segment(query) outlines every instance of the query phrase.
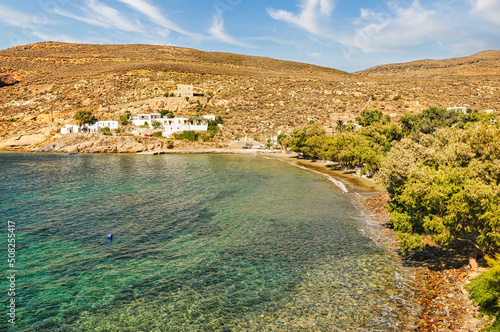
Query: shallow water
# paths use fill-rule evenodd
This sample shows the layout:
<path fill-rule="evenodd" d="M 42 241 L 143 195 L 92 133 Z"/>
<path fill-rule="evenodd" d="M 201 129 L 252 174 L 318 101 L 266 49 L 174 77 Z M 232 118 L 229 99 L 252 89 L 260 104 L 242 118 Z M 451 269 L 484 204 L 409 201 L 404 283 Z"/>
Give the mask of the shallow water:
<path fill-rule="evenodd" d="M 397 331 L 405 297 L 404 274 L 393 256 L 366 236 L 363 227 L 367 220 L 353 205 L 347 195 L 324 176 L 271 160 L 249 156 L 185 155 L 140 156 L 134 155 L 74 155 L 1 153 L 0 158 L 0 213 L 4 225 L 10 220 L 16 222 L 17 258 L 16 326 L 7 325 L 7 316 L 1 315 L 0 323 L 11 331 L 41 331 L 59 328 L 64 331 L 208 331 Z M 8 288 L 3 270 L 1 288 Z M 108 242 L 105 234 L 113 234 L 113 242 Z M 6 303 L 5 291 L 1 300 Z"/>

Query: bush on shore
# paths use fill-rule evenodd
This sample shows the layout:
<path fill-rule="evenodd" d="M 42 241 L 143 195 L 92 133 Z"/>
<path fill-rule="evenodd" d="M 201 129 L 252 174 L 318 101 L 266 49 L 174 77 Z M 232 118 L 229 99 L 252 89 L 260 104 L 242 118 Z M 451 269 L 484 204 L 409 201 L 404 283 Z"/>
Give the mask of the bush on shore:
<path fill-rule="evenodd" d="M 471 296 L 481 307 L 482 312 L 487 315 L 492 319 L 495 319 L 491 327 L 485 330 L 494 331 L 500 331 L 500 322 L 497 318 L 500 310 L 500 254 L 497 254 L 495 259 L 487 257 L 487 260 L 490 267 L 490 270 L 485 271 L 471 282 L 468 286 L 469 291 L 471 292 Z"/>

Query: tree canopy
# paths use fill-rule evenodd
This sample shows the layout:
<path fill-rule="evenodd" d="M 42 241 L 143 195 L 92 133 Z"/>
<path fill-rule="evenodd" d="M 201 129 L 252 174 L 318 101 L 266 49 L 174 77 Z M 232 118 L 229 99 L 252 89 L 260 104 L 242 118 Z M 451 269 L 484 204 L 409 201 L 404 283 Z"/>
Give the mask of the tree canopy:
<path fill-rule="evenodd" d="M 415 138 L 418 138 L 420 134 L 428 134 L 432 133 L 439 128 L 450 127 L 456 124 L 458 128 L 463 128 L 466 123 L 477 122 L 484 119 L 487 120 L 496 116 L 480 113 L 470 110 L 465 114 L 455 110 L 447 110 L 446 108 L 437 106 L 431 106 L 418 114 L 408 114 L 403 116 L 400 120 L 404 134 L 407 135 L 411 135 Z"/>
<path fill-rule="evenodd" d="M 362 111 L 360 116 L 356 117 L 356 121 L 362 126 L 365 127 L 377 122 L 381 122 L 382 120 L 383 113 L 381 111 L 374 109 L 366 109 Z"/>
<path fill-rule="evenodd" d="M 433 134 L 423 134 L 418 142 L 411 139 L 405 139 L 394 145 L 383 162 L 379 174 L 392 199 L 389 206 L 391 218 L 404 250 L 412 250 L 422 248 L 426 245 L 432 243 L 447 245 L 459 239 L 466 239 L 475 243 L 485 252 L 492 252 L 500 249 L 500 130 L 497 124 L 484 121 L 466 125 L 464 129 L 454 127 L 439 129 Z"/>
<path fill-rule="evenodd" d="M 75 120 L 78 121 L 79 124 L 89 123 L 95 120 L 95 117 L 93 113 L 92 109 L 88 108 L 84 108 L 77 110 L 74 116 Z"/>

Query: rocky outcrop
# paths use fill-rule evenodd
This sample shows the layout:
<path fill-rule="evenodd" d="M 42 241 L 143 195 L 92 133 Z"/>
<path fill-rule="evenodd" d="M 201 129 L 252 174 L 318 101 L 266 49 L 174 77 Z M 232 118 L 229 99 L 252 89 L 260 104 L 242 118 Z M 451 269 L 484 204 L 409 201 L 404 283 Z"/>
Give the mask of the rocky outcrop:
<path fill-rule="evenodd" d="M 172 144 L 162 139 L 122 136 L 114 136 L 108 137 L 102 136 L 90 137 L 83 135 L 73 135 L 75 136 L 65 138 L 34 150 L 38 152 L 51 152 L 74 153 L 78 152 L 83 153 L 136 153 L 146 151 L 158 151 L 173 148 Z"/>
<path fill-rule="evenodd" d="M 0 87 L 15 85 L 16 84 L 20 82 L 13 77 L 14 76 L 8 75 L 0 75 Z"/>
<path fill-rule="evenodd" d="M 0 149 L 15 149 L 35 146 L 45 141 L 48 138 L 42 134 L 34 134 L 32 135 L 21 135 L 17 137 L 14 137 L 0 143 Z"/>

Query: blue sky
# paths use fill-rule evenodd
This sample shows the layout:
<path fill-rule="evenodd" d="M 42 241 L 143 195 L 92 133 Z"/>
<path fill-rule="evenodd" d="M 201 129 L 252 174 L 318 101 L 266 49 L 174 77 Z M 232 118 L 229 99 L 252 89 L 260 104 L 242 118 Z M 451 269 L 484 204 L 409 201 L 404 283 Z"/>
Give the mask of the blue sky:
<path fill-rule="evenodd" d="M 348 71 L 361 70 L 375 65 L 424 59 L 437 59 L 470 55 L 481 51 L 500 48 L 500 0 L 370 0 L 272 0 L 266 1 L 252 0 L 29 0 L 1 0 L 0 8 L 0 49 L 47 40 L 71 42 L 123 44 L 132 43 L 169 45 L 194 48 L 209 51 L 218 51 L 263 56 L 316 64 Z"/>

